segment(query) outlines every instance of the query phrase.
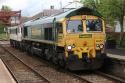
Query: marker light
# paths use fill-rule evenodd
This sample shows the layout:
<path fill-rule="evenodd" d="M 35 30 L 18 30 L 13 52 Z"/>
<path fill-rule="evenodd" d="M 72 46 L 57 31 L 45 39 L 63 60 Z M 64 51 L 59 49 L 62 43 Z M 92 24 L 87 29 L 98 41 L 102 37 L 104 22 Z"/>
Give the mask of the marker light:
<path fill-rule="evenodd" d="M 101 49 L 105 47 L 104 46 L 103 44 L 100 44 L 100 47 Z"/>
<path fill-rule="evenodd" d="M 102 48 L 100 49 L 104 48 L 104 45 L 102 44 L 96 44 L 97 49 L 98 48 Z"/>
<path fill-rule="evenodd" d="M 72 48 L 75 48 L 75 44 L 74 45 L 73 43 Z"/>
<path fill-rule="evenodd" d="M 100 47 L 100 45 L 98 44 L 96 44 L 96 47 Z"/>

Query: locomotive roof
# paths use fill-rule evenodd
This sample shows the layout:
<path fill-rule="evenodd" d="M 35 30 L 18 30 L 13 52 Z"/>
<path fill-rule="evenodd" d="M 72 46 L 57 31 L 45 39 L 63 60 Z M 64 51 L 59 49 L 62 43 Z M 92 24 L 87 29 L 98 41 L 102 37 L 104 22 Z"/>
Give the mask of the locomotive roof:
<path fill-rule="evenodd" d="M 16 25 L 18 26 L 14 26 L 8 27 L 8 29 L 12 29 L 21 28 L 21 25 Z"/>
<path fill-rule="evenodd" d="M 82 8 L 72 9 L 67 11 L 60 14 L 47 17 L 38 18 L 34 20 L 29 21 L 25 23 L 24 22 L 24 26 L 36 25 L 37 24 L 51 23 L 52 23 L 55 17 L 56 21 L 57 23 L 60 19 L 64 18 L 68 18 L 72 16 L 79 15 L 92 15 L 100 17 L 102 17 L 102 15 L 97 11 L 96 10 L 85 7 L 80 7 Z"/>

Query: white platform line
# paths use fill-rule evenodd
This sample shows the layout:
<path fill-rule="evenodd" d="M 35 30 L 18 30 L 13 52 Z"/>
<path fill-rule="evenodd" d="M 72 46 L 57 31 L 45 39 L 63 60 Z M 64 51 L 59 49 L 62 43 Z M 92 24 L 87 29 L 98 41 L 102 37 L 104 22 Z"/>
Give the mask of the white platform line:
<path fill-rule="evenodd" d="M 115 58 L 121 60 L 125 60 L 125 55 L 121 56 L 123 55 L 119 55 L 107 53 L 107 56 L 111 58 Z"/>

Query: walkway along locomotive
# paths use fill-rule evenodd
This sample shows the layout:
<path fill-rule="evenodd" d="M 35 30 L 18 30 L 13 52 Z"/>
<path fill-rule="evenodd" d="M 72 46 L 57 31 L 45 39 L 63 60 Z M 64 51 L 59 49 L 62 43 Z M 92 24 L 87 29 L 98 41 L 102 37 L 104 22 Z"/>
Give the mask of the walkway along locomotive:
<path fill-rule="evenodd" d="M 71 70 L 92 70 L 100 68 L 102 66 L 104 57 L 105 57 L 105 35 L 106 37 L 105 30 L 105 25 L 101 15 L 95 10 L 87 8 L 88 7 L 82 7 L 77 9 L 72 9 L 68 11 L 61 14 L 55 15 L 48 17 L 39 18 L 34 20 L 29 21 L 25 23 L 24 24 L 22 29 L 22 40 L 17 43 L 21 43 L 20 44 L 16 44 L 17 42 L 11 37 L 10 41 L 13 47 L 14 46 L 19 47 L 19 48 L 24 50 L 30 53 L 38 55 L 48 60 L 50 60 L 54 62 L 56 64 L 60 65 L 61 67 L 65 67 L 70 69 Z M 11 32 L 11 27 L 10 30 Z"/>

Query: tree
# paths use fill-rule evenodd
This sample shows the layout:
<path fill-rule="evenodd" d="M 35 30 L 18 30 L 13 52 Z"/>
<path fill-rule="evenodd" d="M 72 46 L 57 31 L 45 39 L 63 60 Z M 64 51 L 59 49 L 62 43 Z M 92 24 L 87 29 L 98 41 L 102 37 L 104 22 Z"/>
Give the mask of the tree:
<path fill-rule="evenodd" d="M 96 9 L 98 9 L 99 3 L 99 1 L 97 0 L 81 0 L 81 1 L 84 5 L 85 6 Z"/>
<path fill-rule="evenodd" d="M 12 10 L 9 6 L 5 5 L 3 5 L 1 9 L 1 11 L 7 11 L 7 12 Z"/>
<path fill-rule="evenodd" d="M 80 0 L 83 2 L 84 6 L 91 7 L 92 8 L 96 8 L 99 12 L 100 10 L 100 12 L 108 23 L 113 24 L 114 24 L 114 20 L 118 20 L 120 23 L 121 28 L 121 32 L 120 41 L 124 40 L 123 39 L 123 33 L 124 29 L 123 28 L 123 24 L 125 13 L 125 0 Z"/>
<path fill-rule="evenodd" d="M 80 0 L 83 2 L 84 6 L 87 6 L 88 7 L 97 9 L 99 12 L 100 10 L 100 12 L 108 22 L 110 22 L 112 21 L 110 20 L 111 18 L 114 23 L 114 20 L 118 20 L 120 22 L 121 26 L 121 32 L 123 32 L 123 27 L 122 29 L 123 25 L 123 21 L 125 14 L 125 0 Z"/>
<path fill-rule="evenodd" d="M 0 20 L 0 34 L 5 32 L 4 31 L 5 26 Z"/>

